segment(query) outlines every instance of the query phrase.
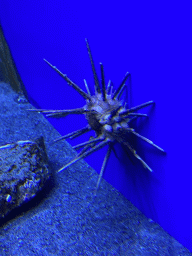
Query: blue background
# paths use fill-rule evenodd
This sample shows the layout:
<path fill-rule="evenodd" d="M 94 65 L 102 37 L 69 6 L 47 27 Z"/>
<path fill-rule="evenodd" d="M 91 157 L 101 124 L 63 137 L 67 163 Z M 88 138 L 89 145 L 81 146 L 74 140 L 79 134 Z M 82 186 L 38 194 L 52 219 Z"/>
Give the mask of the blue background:
<path fill-rule="evenodd" d="M 128 82 L 125 96 L 130 106 L 134 106 L 153 99 L 156 103 L 155 107 L 148 107 L 140 112 L 149 114 L 149 118 L 137 120 L 137 131 L 153 141 L 158 145 L 166 150 L 167 156 L 139 139 L 136 142 L 137 151 L 155 172 L 151 173 L 146 170 L 135 160 L 133 165 L 120 147 L 116 147 L 117 157 L 112 153 L 104 178 L 122 193 L 148 217 L 156 221 L 167 231 L 186 247 L 192 250 L 192 219 L 191 200 L 192 196 L 191 185 L 192 181 L 191 152 L 191 89 L 192 83 L 191 66 L 191 8 L 185 0 L 180 3 L 163 1 L 159 2 L 149 1 L 120 1 L 112 3 L 111 1 L 61 1 L 57 0 L 41 1 L 1 1 L 0 8 L 0 21 L 17 67 L 29 95 L 36 103 L 38 107 L 48 109 L 70 109 L 83 106 L 86 102 L 74 89 L 70 88 L 62 78 L 43 61 L 44 57 L 58 68 L 83 89 L 85 89 L 83 79 L 93 88 L 93 78 L 84 38 L 88 38 L 96 67 L 99 74 L 99 62 L 103 63 L 107 82 L 111 78 L 116 88 L 128 70 L 132 76 L 132 83 Z M 63 135 L 86 126 L 87 122 L 83 116 L 70 116 L 63 119 L 49 119 L 58 131 Z M 86 158 L 89 164 L 99 172 L 106 150 L 105 148 Z M 75 145 L 88 139 L 88 135 L 68 142 Z"/>

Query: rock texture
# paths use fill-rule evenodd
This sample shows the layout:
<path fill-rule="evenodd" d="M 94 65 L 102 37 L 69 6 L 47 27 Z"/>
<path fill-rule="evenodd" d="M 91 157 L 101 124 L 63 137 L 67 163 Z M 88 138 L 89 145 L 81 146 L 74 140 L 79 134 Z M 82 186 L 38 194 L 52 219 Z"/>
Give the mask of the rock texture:
<path fill-rule="evenodd" d="M 15 64 L 11 54 L 10 51 L 9 47 L 5 39 L 1 25 L 0 26 L 0 81 L 3 81 L 11 85 L 13 89 L 19 93 L 21 95 L 25 95 L 26 99 L 28 97 L 25 88 L 19 75 L 15 66 Z"/>
<path fill-rule="evenodd" d="M 13 210 L 6 216 L 0 220 L 0 256 L 15 255 L 23 256 L 56 255 L 109 255 L 158 255 L 175 256 L 192 255 L 192 254 L 177 241 L 167 233 L 156 223 L 148 219 L 135 207 L 116 190 L 109 184 L 102 179 L 97 197 L 93 197 L 93 192 L 99 175 L 83 161 L 80 161 L 58 175 L 57 170 L 66 163 L 74 156 L 75 152 L 67 142 L 61 141 L 53 144 L 53 140 L 59 137 L 60 135 L 41 114 L 27 111 L 31 106 L 27 101 L 21 100 L 17 93 L 12 90 L 8 84 L 0 83 L 0 145 L 4 145 L 8 142 L 31 140 L 41 134 L 44 138 L 51 169 L 53 176 L 38 195 L 27 203 Z M 8 202 L 11 198 L 7 196 Z"/>
<path fill-rule="evenodd" d="M 42 188 L 49 177 L 50 176 L 46 160 L 46 154 L 44 150 L 43 143 L 43 137 L 42 139 L 37 140 L 38 144 L 32 141 L 19 141 L 15 143 L 7 144 L 0 147 L 0 218 L 3 217 L 13 209 L 19 206 L 33 198 Z"/>

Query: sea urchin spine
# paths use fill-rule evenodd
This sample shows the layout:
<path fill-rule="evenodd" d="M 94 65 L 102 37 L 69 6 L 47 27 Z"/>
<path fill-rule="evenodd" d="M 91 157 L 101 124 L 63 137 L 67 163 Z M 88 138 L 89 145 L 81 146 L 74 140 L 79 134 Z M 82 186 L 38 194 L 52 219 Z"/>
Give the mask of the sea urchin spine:
<path fill-rule="evenodd" d="M 87 126 L 79 130 L 72 132 L 57 139 L 56 141 L 69 138 L 72 139 L 92 130 L 96 132 L 96 137 L 90 137 L 89 141 L 77 145 L 72 148 L 78 149 L 82 149 L 77 155 L 77 156 L 64 166 L 60 168 L 58 172 L 62 171 L 73 164 L 105 146 L 108 145 L 108 149 L 103 162 L 96 187 L 96 192 L 97 190 L 102 176 L 114 145 L 117 142 L 121 144 L 133 154 L 142 164 L 146 168 L 150 171 L 153 171 L 142 158 L 137 154 L 135 150 L 127 140 L 127 134 L 131 133 L 155 147 L 161 151 L 165 152 L 163 149 L 155 144 L 150 140 L 139 134 L 132 128 L 129 126 L 132 120 L 141 116 L 148 116 L 145 114 L 135 112 L 140 109 L 148 106 L 154 103 L 152 100 L 137 106 L 127 109 L 120 99 L 125 86 L 126 81 L 130 75 L 129 71 L 126 74 L 121 83 L 116 91 L 113 91 L 110 80 L 106 87 L 103 66 L 100 62 L 101 76 L 101 85 L 99 82 L 88 41 L 85 39 L 93 73 L 94 81 L 95 95 L 91 95 L 87 82 L 84 80 L 87 93 L 83 91 L 80 87 L 73 82 L 64 74 L 46 60 L 44 61 L 57 72 L 71 86 L 86 100 L 86 104 L 84 107 L 70 110 L 58 110 L 32 109 L 32 110 L 44 113 L 46 116 L 59 118 L 64 117 L 70 114 L 84 114 L 88 122 Z"/>

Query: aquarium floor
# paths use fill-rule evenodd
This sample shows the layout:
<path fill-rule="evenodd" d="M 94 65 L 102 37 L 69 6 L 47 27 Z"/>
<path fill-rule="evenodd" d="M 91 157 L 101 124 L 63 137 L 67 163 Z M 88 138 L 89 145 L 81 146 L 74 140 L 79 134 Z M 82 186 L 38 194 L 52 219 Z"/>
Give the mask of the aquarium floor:
<path fill-rule="evenodd" d="M 19 96 L 12 90 L 8 84 L 0 83 L 0 117 L 1 121 L 0 132 L 0 145 L 20 140 L 32 140 L 40 135 L 44 136 L 52 177 L 42 191 L 31 201 L 19 208 L 12 211 L 11 213 L 1 220 L 0 237 L 0 255 L 25 255 L 70 255 L 146 255 L 192 255 L 191 253 L 172 237 L 168 234 L 156 223 L 148 219 L 134 206 L 123 196 L 103 179 L 96 198 L 93 197 L 93 192 L 98 176 L 96 172 L 84 161 L 80 161 L 58 175 L 57 170 L 76 154 L 67 142 L 63 141 L 56 143 L 51 143 L 60 135 L 42 115 L 38 113 L 27 111 L 32 106 Z"/>

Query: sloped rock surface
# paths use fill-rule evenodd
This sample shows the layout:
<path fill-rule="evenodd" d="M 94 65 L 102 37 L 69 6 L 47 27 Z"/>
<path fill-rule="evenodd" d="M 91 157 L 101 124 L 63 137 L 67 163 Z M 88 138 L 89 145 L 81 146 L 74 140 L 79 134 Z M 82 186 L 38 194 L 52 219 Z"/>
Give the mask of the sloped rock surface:
<path fill-rule="evenodd" d="M 0 220 L 0 256 L 15 255 L 23 256 L 30 255 L 91 255 L 151 255 L 166 255 L 175 256 L 192 255 L 188 250 L 167 233 L 156 223 L 148 219 L 134 206 L 115 189 L 112 186 L 102 179 L 97 197 L 93 197 L 93 193 L 98 179 L 98 174 L 83 161 L 80 161 L 59 174 L 56 171 L 74 157 L 75 152 L 67 142 L 63 141 L 54 144 L 53 141 L 60 136 L 58 133 L 41 114 L 27 111 L 32 106 L 23 98 L 13 92 L 9 85 L 0 82 L 0 146 L 22 140 L 32 140 L 40 135 L 44 137 L 50 167 L 53 174 L 47 185 L 37 196 L 27 203 L 20 207 L 12 211 L 6 216 Z"/>

